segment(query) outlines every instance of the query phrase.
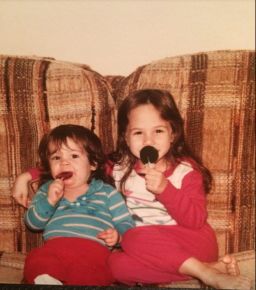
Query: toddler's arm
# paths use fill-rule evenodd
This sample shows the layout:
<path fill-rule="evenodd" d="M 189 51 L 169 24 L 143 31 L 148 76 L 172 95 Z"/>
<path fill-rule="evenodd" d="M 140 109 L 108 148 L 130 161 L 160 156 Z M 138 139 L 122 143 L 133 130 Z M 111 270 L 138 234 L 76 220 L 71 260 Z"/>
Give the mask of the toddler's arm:
<path fill-rule="evenodd" d="M 47 199 L 49 203 L 53 206 L 55 206 L 63 196 L 64 194 L 64 184 L 62 179 L 58 178 L 57 177 L 50 185 L 48 191 L 48 197 Z"/>
<path fill-rule="evenodd" d="M 116 190 L 113 191 L 113 192 L 109 194 L 109 209 L 112 216 L 112 219 L 115 227 L 120 234 L 124 234 L 127 230 L 134 227 L 135 223 L 131 216 L 123 198 L 121 194 L 121 193 Z"/>
<path fill-rule="evenodd" d="M 45 183 L 47 184 L 42 185 L 37 192 L 34 197 L 28 209 L 25 214 L 25 222 L 28 227 L 33 230 L 40 230 L 44 229 L 45 226 L 54 213 L 56 209 L 56 206 L 52 205 L 48 200 L 48 189 L 49 183 Z"/>

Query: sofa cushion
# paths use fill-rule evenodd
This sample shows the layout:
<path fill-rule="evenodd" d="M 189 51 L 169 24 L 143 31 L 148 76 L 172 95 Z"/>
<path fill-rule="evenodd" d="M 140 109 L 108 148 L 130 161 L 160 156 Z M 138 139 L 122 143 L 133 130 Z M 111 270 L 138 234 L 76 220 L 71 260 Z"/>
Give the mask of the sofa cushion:
<path fill-rule="evenodd" d="M 25 259 L 25 255 L 16 253 L 10 254 L 0 253 L 0 283 L 20 284 L 23 280 L 23 268 Z M 233 255 L 236 257 L 242 275 L 249 277 L 252 281 L 253 286 L 252 290 L 255 290 L 255 251 L 245 251 Z M 190 288 L 203 289 L 210 289 L 205 285 L 203 285 L 200 281 L 196 279 L 191 279 L 193 280 L 174 282 L 170 284 L 162 284 L 158 287 L 165 288 L 186 289 Z M 145 284 L 145 288 L 148 288 Z"/>

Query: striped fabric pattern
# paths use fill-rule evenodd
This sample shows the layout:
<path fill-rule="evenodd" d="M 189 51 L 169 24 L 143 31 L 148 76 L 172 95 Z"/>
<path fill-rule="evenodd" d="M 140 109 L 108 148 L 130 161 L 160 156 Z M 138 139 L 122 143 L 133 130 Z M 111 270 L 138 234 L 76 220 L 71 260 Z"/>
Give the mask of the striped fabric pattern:
<path fill-rule="evenodd" d="M 104 183 L 100 180 L 93 179 L 87 192 L 79 197 L 73 202 L 68 201 L 67 199 L 63 198 L 54 207 L 47 201 L 47 194 L 49 186 L 53 181 L 50 181 L 41 186 L 37 192 L 28 210 L 25 215 L 25 221 L 28 227 L 35 231 L 44 230 L 43 236 L 45 240 L 56 237 L 79 237 L 94 240 L 104 245 L 105 244 L 103 240 L 97 238 L 98 233 L 110 228 L 116 228 L 121 235 L 134 226 L 134 223 L 130 215 L 121 194 L 116 189 L 109 185 Z"/>

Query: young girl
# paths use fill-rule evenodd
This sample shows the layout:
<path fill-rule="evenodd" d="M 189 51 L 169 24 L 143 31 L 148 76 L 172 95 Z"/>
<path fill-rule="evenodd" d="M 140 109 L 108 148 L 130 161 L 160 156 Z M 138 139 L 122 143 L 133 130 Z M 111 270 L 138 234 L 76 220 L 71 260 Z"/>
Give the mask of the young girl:
<path fill-rule="evenodd" d="M 229 256 L 225 256 L 219 263 L 212 263 L 218 259 L 218 249 L 214 232 L 207 222 L 206 200 L 205 193 L 210 190 L 211 177 L 209 171 L 193 156 L 185 142 L 182 118 L 171 95 L 167 91 L 155 90 L 141 90 L 133 93 L 122 102 L 118 114 L 118 132 L 117 151 L 113 155 L 114 164 L 113 175 L 117 187 L 125 196 L 128 207 L 138 226 L 125 234 L 121 244 L 123 252 L 113 252 L 109 259 L 109 264 L 115 278 L 120 282 L 131 285 L 136 282 L 145 283 L 168 283 L 172 281 L 184 280 L 191 276 L 199 279 L 208 285 L 220 289 L 250 289 L 250 280 L 240 275 L 235 260 Z M 154 166 L 143 165 L 139 155 L 144 146 L 153 146 L 158 152 L 158 158 Z"/>
<path fill-rule="evenodd" d="M 136 223 L 136 228 L 130 230 L 124 235 L 121 243 L 122 251 L 112 253 L 109 259 L 109 265 L 116 280 L 131 286 L 137 282 L 147 284 L 169 283 L 174 281 L 185 280 L 194 277 L 199 279 L 208 285 L 220 289 L 250 289 L 250 280 L 240 275 L 236 260 L 232 257 L 227 255 L 217 262 L 218 252 L 216 238 L 213 230 L 207 223 L 206 199 L 205 194 L 210 188 L 211 178 L 209 171 L 193 156 L 185 142 L 184 134 L 183 121 L 172 97 L 167 91 L 149 89 L 135 92 L 125 99 L 119 109 L 118 116 L 118 134 L 117 151 L 110 157 L 114 163 L 112 174 L 115 180 L 117 188 L 123 192 L 129 209 Z M 35 170 L 19 176 L 14 187 L 13 194 L 16 200 L 25 205 L 27 201 L 27 182 L 34 176 Z M 140 151 L 146 146 L 152 146 L 157 149 L 159 157 L 153 166 L 143 165 L 140 159 Z"/>
<path fill-rule="evenodd" d="M 96 135 L 84 127 L 76 125 L 62 125 L 57 127 L 43 137 L 39 146 L 39 153 L 41 164 L 41 186 L 37 192 L 25 215 L 25 221 L 28 227 L 33 230 L 44 230 L 43 236 L 46 243 L 40 248 L 34 249 L 28 254 L 25 262 L 24 273 L 25 280 L 29 283 L 44 284 L 99 285 L 110 285 L 114 280 L 107 264 L 107 259 L 111 253 L 109 248 L 120 242 L 122 233 L 133 227 L 134 223 L 129 213 L 122 197 L 113 187 L 105 182 L 110 182 L 110 178 L 105 175 L 105 160 L 100 141 Z"/>

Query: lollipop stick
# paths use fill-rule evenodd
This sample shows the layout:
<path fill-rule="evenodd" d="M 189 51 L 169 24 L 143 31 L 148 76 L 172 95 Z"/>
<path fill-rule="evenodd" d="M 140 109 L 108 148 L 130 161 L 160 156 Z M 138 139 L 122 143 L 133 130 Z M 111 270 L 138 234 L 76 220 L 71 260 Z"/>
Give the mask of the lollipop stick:
<path fill-rule="evenodd" d="M 151 168 L 151 169 L 155 167 L 155 163 L 151 163 L 149 160 L 145 165 L 147 168 Z"/>

